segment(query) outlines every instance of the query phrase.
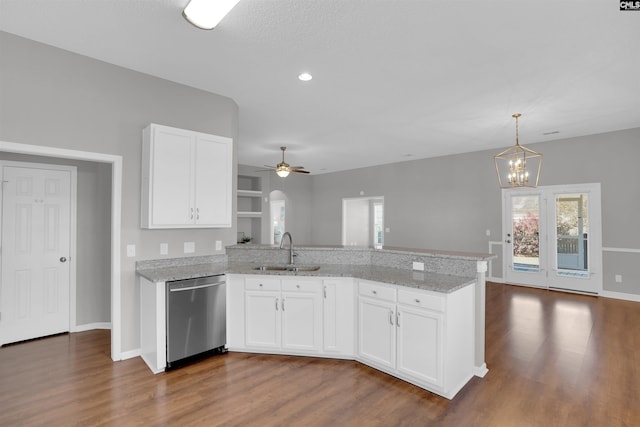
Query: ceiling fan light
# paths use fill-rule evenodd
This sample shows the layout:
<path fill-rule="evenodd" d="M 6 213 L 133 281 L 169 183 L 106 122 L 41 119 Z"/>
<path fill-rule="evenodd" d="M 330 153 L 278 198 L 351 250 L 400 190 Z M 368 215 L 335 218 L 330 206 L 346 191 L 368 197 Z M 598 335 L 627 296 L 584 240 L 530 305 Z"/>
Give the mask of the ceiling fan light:
<path fill-rule="evenodd" d="M 276 171 L 276 172 L 278 176 L 284 178 L 288 176 L 290 172 L 288 170 L 284 169 L 280 169 Z"/>
<path fill-rule="evenodd" d="M 208 30 L 213 29 L 233 8 L 240 0 L 190 0 L 182 13 L 186 20 L 198 28 Z"/>

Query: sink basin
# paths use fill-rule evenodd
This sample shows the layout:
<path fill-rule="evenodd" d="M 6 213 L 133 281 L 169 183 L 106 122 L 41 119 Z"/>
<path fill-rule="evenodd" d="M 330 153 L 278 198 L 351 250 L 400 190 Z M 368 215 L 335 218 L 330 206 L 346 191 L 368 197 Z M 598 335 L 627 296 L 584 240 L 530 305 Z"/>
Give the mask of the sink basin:
<path fill-rule="evenodd" d="M 305 271 L 316 271 L 320 269 L 320 266 L 314 265 L 261 265 L 253 267 L 254 270 L 267 271 L 290 271 L 294 272 Z"/>

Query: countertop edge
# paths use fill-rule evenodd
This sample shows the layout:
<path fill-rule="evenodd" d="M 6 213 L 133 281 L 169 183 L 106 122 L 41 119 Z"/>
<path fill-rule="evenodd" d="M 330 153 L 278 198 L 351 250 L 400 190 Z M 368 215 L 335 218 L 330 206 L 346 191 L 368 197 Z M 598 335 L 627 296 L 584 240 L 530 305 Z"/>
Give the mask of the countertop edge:
<path fill-rule="evenodd" d="M 437 273 L 373 266 L 321 265 L 318 271 L 263 271 L 254 269 L 255 263 L 208 263 L 157 268 L 142 268 L 136 270 L 136 274 L 154 283 L 189 279 L 214 275 L 230 274 L 257 275 L 270 275 L 288 277 L 346 277 L 355 279 L 368 280 L 411 288 L 442 293 L 451 293 L 476 282 L 476 277 L 471 277 L 447 275 Z"/>

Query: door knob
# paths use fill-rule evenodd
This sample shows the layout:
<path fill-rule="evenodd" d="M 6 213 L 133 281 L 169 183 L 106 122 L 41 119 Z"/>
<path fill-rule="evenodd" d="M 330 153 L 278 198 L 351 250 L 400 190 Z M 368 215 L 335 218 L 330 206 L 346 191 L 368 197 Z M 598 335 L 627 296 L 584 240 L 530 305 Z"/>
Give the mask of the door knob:
<path fill-rule="evenodd" d="M 60 259 L 60 263 L 61 262 L 63 263 L 67 261 L 67 258 L 65 257 L 61 257 Z"/>

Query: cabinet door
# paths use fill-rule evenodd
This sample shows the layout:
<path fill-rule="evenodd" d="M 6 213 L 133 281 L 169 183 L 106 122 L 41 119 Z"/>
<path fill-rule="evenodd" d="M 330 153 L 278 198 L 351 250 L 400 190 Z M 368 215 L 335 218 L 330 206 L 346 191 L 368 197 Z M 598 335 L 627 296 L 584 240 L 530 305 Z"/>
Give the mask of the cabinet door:
<path fill-rule="evenodd" d="M 353 280 L 349 279 L 333 279 L 331 280 L 325 280 L 323 284 L 323 352 L 344 356 L 354 356 L 354 287 Z"/>
<path fill-rule="evenodd" d="M 192 224 L 194 216 L 193 208 L 193 177 L 194 165 L 192 161 L 195 140 L 192 132 L 159 126 L 154 126 L 152 130 L 150 153 L 151 157 L 149 175 L 150 184 L 151 226 L 159 227 L 175 225 L 185 225 Z"/>
<path fill-rule="evenodd" d="M 245 327 L 246 327 L 245 338 L 246 346 L 256 348 L 280 348 L 281 337 L 280 336 L 281 319 L 280 310 L 280 293 L 272 291 L 251 291 L 247 290 L 245 293 Z"/>
<path fill-rule="evenodd" d="M 319 352 L 321 347 L 322 309 L 322 303 L 320 295 L 320 288 L 317 292 L 282 292 L 282 299 L 281 307 L 282 319 L 282 348 L 300 351 L 308 351 Z"/>
<path fill-rule="evenodd" d="M 232 140 L 228 138 L 211 135 L 198 134 L 195 155 L 195 223 L 202 226 L 231 227 L 232 207 Z"/>
<path fill-rule="evenodd" d="M 397 310 L 397 370 L 425 382 L 441 387 L 443 383 L 443 315 L 437 312 L 398 305 Z"/>
<path fill-rule="evenodd" d="M 358 323 L 359 335 L 359 341 L 358 352 L 360 357 L 366 359 L 375 365 L 379 365 L 393 369 L 395 368 L 396 338 L 395 315 L 395 304 L 390 302 L 382 301 L 360 296 L 359 299 L 359 319 Z"/>

